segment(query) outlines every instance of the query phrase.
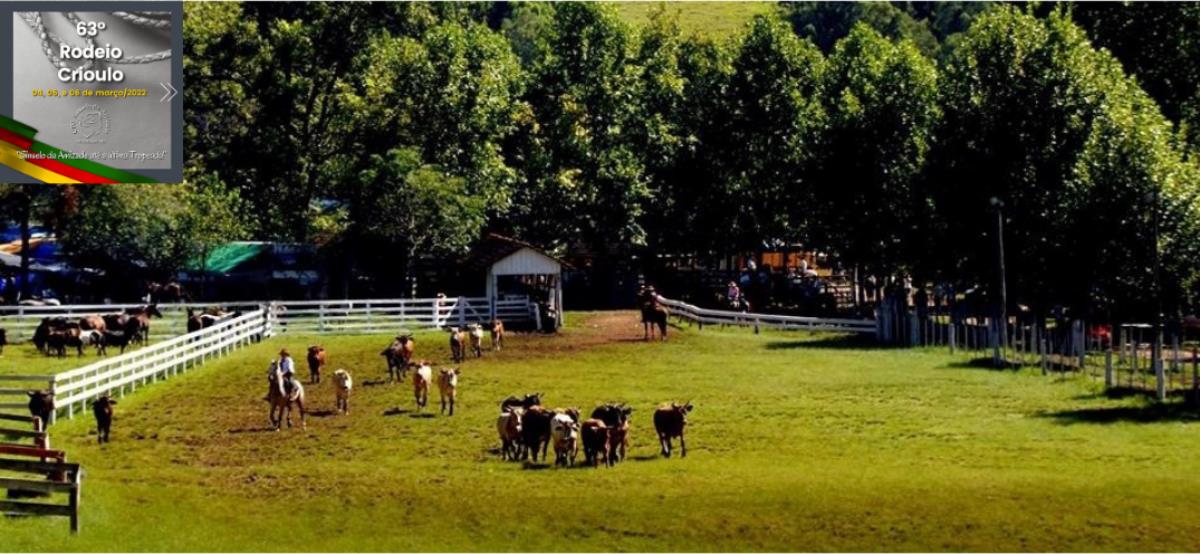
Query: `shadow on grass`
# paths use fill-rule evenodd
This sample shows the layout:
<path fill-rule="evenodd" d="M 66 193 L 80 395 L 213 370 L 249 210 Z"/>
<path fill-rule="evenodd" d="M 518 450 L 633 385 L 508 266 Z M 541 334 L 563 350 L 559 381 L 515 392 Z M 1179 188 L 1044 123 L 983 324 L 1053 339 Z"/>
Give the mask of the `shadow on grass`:
<path fill-rule="evenodd" d="M 426 419 L 435 418 L 437 414 L 430 412 L 423 412 L 421 413 L 413 413 L 409 414 L 409 418 L 420 419 Z"/>
<path fill-rule="evenodd" d="M 324 410 L 311 411 L 306 414 L 310 416 L 321 418 L 335 416 L 335 410 L 324 409 Z"/>
<path fill-rule="evenodd" d="M 256 433 L 273 432 L 277 430 L 272 426 L 267 426 L 265 427 L 246 427 L 242 428 L 230 429 L 228 431 L 229 434 Z"/>
<path fill-rule="evenodd" d="M 629 456 L 625 459 L 637 462 L 642 462 L 653 461 L 657 460 L 662 459 L 661 454 L 648 454 L 644 455 Z"/>
<path fill-rule="evenodd" d="M 1141 406 L 1131 406 L 1081 409 L 1039 413 L 1039 417 L 1050 418 L 1064 425 L 1081 424 L 1146 423 L 1177 422 L 1200 422 L 1200 411 L 1192 404 L 1175 402 Z"/>
<path fill-rule="evenodd" d="M 774 341 L 766 343 L 766 350 L 809 349 L 852 350 L 877 350 L 900 349 L 901 347 L 878 344 L 873 337 L 862 335 L 844 335 L 846 336 L 827 337 L 809 340 Z"/>
<path fill-rule="evenodd" d="M 554 467 L 552 463 L 541 463 L 528 461 L 524 461 L 522 465 L 522 469 L 525 470 L 535 471 L 551 469 Z"/>
<path fill-rule="evenodd" d="M 377 380 L 368 380 L 364 381 L 362 385 L 365 387 L 372 387 L 376 386 L 385 385 L 389 382 L 385 379 L 379 379 Z"/>
<path fill-rule="evenodd" d="M 1138 397 L 1153 401 L 1156 397 L 1156 391 L 1151 388 L 1124 386 L 1118 386 L 1098 392 L 1076 396 L 1075 400 L 1118 399 L 1124 399 Z M 1175 389 L 1167 392 L 1168 399 L 1174 399 L 1182 401 L 1186 405 L 1196 407 L 1197 396 L 1190 390 Z"/>
<path fill-rule="evenodd" d="M 1004 364 L 998 367 L 993 362 L 992 358 L 990 356 L 974 358 L 966 361 L 960 361 L 947 364 L 945 367 L 956 369 L 982 369 L 994 371 L 1018 371 L 1022 369 L 1022 366 L 1014 364 Z"/>
<path fill-rule="evenodd" d="M 385 416 L 393 416 L 405 414 L 412 411 L 404 408 L 397 407 L 385 411 L 383 414 Z"/>

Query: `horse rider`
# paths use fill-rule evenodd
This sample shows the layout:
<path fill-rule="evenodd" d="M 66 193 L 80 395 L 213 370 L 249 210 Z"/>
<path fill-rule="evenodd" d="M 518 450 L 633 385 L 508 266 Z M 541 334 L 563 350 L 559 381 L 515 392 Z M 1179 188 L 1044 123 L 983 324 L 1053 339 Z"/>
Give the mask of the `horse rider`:
<path fill-rule="evenodd" d="M 263 399 L 269 401 L 272 387 L 279 386 L 283 386 L 285 391 L 291 388 L 290 384 L 295 372 L 294 361 L 291 357 L 286 347 L 280 351 L 279 360 L 272 360 L 268 372 L 269 387 L 268 395 Z M 281 384 L 274 383 L 277 376 L 281 377 L 283 381 Z"/>
<path fill-rule="evenodd" d="M 741 291 L 736 282 L 731 280 L 727 284 L 726 298 L 729 306 L 736 308 L 740 303 Z"/>

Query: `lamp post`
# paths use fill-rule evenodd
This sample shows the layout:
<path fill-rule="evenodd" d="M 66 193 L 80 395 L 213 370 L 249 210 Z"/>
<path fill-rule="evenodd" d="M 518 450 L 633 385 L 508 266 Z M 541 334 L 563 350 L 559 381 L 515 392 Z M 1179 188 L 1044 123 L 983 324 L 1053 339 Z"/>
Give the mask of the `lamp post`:
<path fill-rule="evenodd" d="M 1003 235 L 1003 201 L 996 197 L 992 197 L 989 202 L 995 214 L 995 232 L 998 278 L 998 299 L 996 325 L 997 345 L 993 353 L 993 361 L 996 366 L 1000 366 L 1003 362 L 1002 358 L 1007 349 L 1007 303 L 1006 274 Z"/>
<path fill-rule="evenodd" d="M 1163 334 L 1163 314 L 1160 270 L 1161 260 L 1159 249 L 1160 229 L 1160 215 L 1159 211 L 1160 195 L 1159 188 L 1155 187 L 1152 193 L 1147 194 L 1147 199 L 1151 204 L 1152 230 L 1152 242 L 1153 286 L 1155 301 L 1155 309 L 1153 317 L 1152 367 L 1155 373 L 1156 383 L 1156 397 L 1161 402 L 1166 401 L 1166 383 L 1162 356 Z"/>

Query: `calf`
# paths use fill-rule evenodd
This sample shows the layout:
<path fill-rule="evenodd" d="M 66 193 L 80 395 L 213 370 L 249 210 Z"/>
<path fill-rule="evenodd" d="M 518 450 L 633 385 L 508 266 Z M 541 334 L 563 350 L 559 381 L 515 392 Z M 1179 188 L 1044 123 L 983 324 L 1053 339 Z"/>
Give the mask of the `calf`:
<path fill-rule="evenodd" d="M 95 416 L 97 425 L 98 442 L 101 444 L 109 442 L 109 438 L 113 414 L 113 407 L 117 402 L 109 397 L 107 393 L 94 400 L 92 407 Z"/>
<path fill-rule="evenodd" d="M 539 392 L 525 395 L 523 399 L 511 396 L 502 401 L 500 406 L 502 412 L 508 411 L 515 407 L 520 407 L 526 410 L 535 406 L 539 406 L 544 393 Z"/>
<path fill-rule="evenodd" d="M 579 430 L 578 416 L 573 417 L 569 412 L 559 412 L 554 415 L 550 422 L 551 432 L 551 438 L 553 442 L 556 456 L 555 465 L 573 466 L 577 454 Z"/>
<path fill-rule="evenodd" d="M 501 449 L 502 460 L 517 460 L 523 453 L 521 421 L 525 411 L 521 406 L 514 406 L 500 413 L 497 419 L 497 430 L 502 444 Z"/>
<path fill-rule="evenodd" d="M 616 462 L 624 460 L 628 442 L 629 417 L 633 409 L 622 404 L 606 404 L 593 410 L 591 417 L 603 421 L 608 429 L 608 440 L 609 460 L 610 466 Z"/>
<path fill-rule="evenodd" d="M 531 455 L 534 462 L 538 461 L 538 454 L 540 449 L 542 458 L 545 459 L 550 437 L 550 422 L 554 413 L 546 410 L 539 405 L 527 409 L 521 419 L 521 427 L 522 439 L 525 446 L 525 450 L 523 458 Z"/>
<path fill-rule="evenodd" d="M 450 333 L 449 342 L 452 358 L 455 363 L 459 363 L 463 362 L 465 358 L 467 337 L 465 332 L 457 327 L 449 327 L 448 332 Z"/>
<path fill-rule="evenodd" d="M 473 324 L 469 326 L 469 337 L 471 350 L 477 358 L 482 357 L 482 348 L 483 330 L 481 326 L 477 324 Z"/>
<path fill-rule="evenodd" d="M 352 386 L 352 379 L 350 374 L 344 369 L 337 369 L 334 374 L 336 389 L 335 409 L 344 414 L 348 414 L 348 401 Z"/>
<path fill-rule="evenodd" d="M 653 415 L 654 424 L 660 443 L 662 455 L 669 458 L 671 454 L 671 439 L 677 436 L 680 440 L 681 457 L 686 457 L 686 445 L 684 435 L 687 414 L 694 409 L 690 402 L 682 405 L 672 402 L 671 404 L 660 406 Z"/>
<path fill-rule="evenodd" d="M 320 370 L 325 364 L 326 360 L 325 349 L 320 346 L 314 345 L 307 348 L 307 361 L 310 372 L 310 383 L 315 384 L 320 383 Z"/>
<path fill-rule="evenodd" d="M 55 410 L 54 392 L 46 391 L 27 391 L 29 397 L 28 408 L 31 415 L 40 418 L 44 426 L 49 424 L 51 420 L 51 416 Z"/>
<path fill-rule="evenodd" d="M 78 326 L 73 326 L 63 330 L 63 346 L 65 350 L 66 346 L 77 350 L 77 356 L 82 358 L 84 349 L 85 339 L 81 330 Z M 59 356 L 66 355 L 63 351 Z"/>
<path fill-rule="evenodd" d="M 100 353 L 106 355 L 107 347 L 112 346 L 118 346 L 122 355 L 128 346 L 130 341 L 130 336 L 123 331 L 116 331 L 110 330 L 104 332 L 99 350 Z"/>
<path fill-rule="evenodd" d="M 51 330 L 47 335 L 45 339 L 45 353 L 52 356 L 65 357 L 66 351 L 66 331 L 62 330 Z"/>
<path fill-rule="evenodd" d="M 438 377 L 438 382 L 441 404 L 441 413 L 446 414 L 447 404 L 449 405 L 449 415 L 453 417 L 456 400 L 456 395 L 458 380 L 460 373 L 460 369 L 440 369 Z"/>
<path fill-rule="evenodd" d="M 413 377 L 414 396 L 417 405 L 418 411 L 422 410 L 427 404 L 429 390 L 432 378 L 432 369 L 427 360 L 422 360 L 414 372 Z"/>
<path fill-rule="evenodd" d="M 6 330 L 0 327 L 0 355 L 3 355 L 3 350 L 7 343 L 6 338 Z"/>
<path fill-rule="evenodd" d="M 606 465 L 611 465 L 610 458 L 609 436 L 610 432 L 606 424 L 601 419 L 588 419 L 582 423 L 580 434 L 585 456 L 585 462 L 595 467 L 602 462 Z"/>
<path fill-rule="evenodd" d="M 87 346 L 94 347 L 98 356 L 106 355 L 106 348 L 104 340 L 104 332 L 97 330 L 84 331 L 84 341 Z"/>
<path fill-rule="evenodd" d="M 492 322 L 490 331 L 491 345 L 493 351 L 500 351 L 502 346 L 503 337 L 505 332 L 503 323 L 500 319 L 496 319 Z"/>
<path fill-rule="evenodd" d="M 406 372 L 414 351 L 415 343 L 415 339 L 408 335 L 399 335 L 394 340 L 390 346 L 382 351 L 381 355 L 385 357 L 388 365 L 389 382 L 398 380 L 403 381 L 406 377 Z"/>

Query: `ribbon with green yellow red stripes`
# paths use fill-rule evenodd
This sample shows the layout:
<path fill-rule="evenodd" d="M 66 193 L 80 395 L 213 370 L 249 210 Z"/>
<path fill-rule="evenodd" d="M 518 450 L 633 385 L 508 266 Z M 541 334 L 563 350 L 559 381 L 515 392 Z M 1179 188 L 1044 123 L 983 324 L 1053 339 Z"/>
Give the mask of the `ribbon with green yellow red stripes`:
<path fill-rule="evenodd" d="M 40 181 L 53 184 L 101 184 L 124 183 L 151 183 L 156 181 L 147 177 L 108 166 L 67 152 L 35 140 L 37 129 L 0 114 L 0 164 L 11 168 Z"/>

